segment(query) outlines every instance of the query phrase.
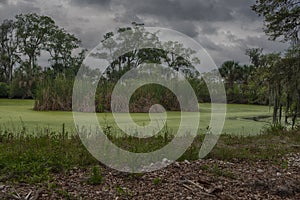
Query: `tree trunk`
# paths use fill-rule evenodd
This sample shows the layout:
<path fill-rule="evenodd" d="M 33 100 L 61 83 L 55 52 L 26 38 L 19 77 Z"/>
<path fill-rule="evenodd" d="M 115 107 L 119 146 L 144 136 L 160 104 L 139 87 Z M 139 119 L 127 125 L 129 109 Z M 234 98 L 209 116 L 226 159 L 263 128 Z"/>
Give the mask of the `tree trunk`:
<path fill-rule="evenodd" d="M 283 106 L 284 105 L 280 104 L 279 113 L 279 124 L 281 124 L 282 120 L 282 114 Z"/>
<path fill-rule="evenodd" d="M 292 129 L 294 129 L 294 126 L 295 128 L 297 118 L 300 112 L 299 113 L 300 109 L 300 91 L 298 91 L 298 98 L 296 99 L 297 103 L 296 102 L 296 107 L 293 118 L 292 123 Z"/>
<path fill-rule="evenodd" d="M 288 93 L 286 101 L 285 117 L 285 126 L 289 125 L 288 124 L 289 113 L 290 107 L 290 97 Z"/>
<path fill-rule="evenodd" d="M 278 101 L 279 101 L 278 98 L 278 93 L 277 88 L 276 86 L 273 92 L 274 98 L 274 102 L 273 117 L 273 124 L 278 124 L 278 108 L 279 110 Z"/>

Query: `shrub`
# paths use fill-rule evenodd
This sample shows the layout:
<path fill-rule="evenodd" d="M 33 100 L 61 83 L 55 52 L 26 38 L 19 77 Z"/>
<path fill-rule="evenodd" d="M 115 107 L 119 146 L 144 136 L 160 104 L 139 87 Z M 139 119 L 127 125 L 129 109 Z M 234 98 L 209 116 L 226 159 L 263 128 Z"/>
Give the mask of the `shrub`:
<path fill-rule="evenodd" d="M 150 84 L 141 87 L 134 92 L 130 99 L 130 104 L 129 106 L 130 112 L 137 113 L 147 113 L 154 104 L 161 104 L 166 110 L 171 111 L 179 111 L 180 107 L 179 103 L 175 95 L 168 89 L 162 86 L 154 84 Z M 114 88 L 114 84 L 107 83 L 103 83 L 97 88 L 96 103 L 97 106 L 96 109 L 97 112 L 111 112 L 111 95 Z M 119 104 L 125 103 L 123 97 L 126 94 L 121 94 L 116 97 L 120 103 Z M 118 112 L 126 112 L 120 108 L 117 108 Z M 125 87 L 123 91 L 126 91 Z"/>
<path fill-rule="evenodd" d="M 0 98 L 7 98 L 8 96 L 9 91 L 9 87 L 6 83 L 0 82 Z"/>
<path fill-rule="evenodd" d="M 104 178 L 103 177 L 100 172 L 100 171 L 99 167 L 96 167 L 96 166 L 92 168 L 92 173 L 88 180 L 88 184 L 93 185 L 100 185 L 103 181 Z"/>
<path fill-rule="evenodd" d="M 72 95 L 73 83 L 73 79 L 69 79 L 62 76 L 57 76 L 54 80 L 50 78 L 47 78 L 42 81 L 41 82 L 36 90 L 35 106 L 34 109 L 37 110 L 50 110 L 55 111 L 59 110 L 66 111 L 70 111 L 72 108 Z"/>

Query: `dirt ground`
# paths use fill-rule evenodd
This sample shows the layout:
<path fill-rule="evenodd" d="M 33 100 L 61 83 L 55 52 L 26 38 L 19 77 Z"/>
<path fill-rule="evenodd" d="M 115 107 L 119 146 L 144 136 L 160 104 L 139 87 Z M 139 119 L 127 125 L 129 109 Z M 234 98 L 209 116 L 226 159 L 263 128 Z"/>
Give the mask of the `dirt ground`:
<path fill-rule="evenodd" d="M 215 160 L 202 160 L 191 162 L 186 161 L 180 163 L 176 162 L 161 170 L 149 173 L 135 175 L 122 173 L 100 166 L 100 170 L 103 177 L 103 183 L 94 186 L 87 183 L 87 179 L 90 175 L 91 171 L 86 169 L 74 169 L 66 174 L 56 174 L 52 176 L 54 181 L 37 185 L 17 184 L 0 184 L 0 199 L 28 199 L 32 200 L 37 199 L 300 199 L 300 154 L 290 154 L 283 158 L 283 163 L 272 164 L 264 161 L 255 162 L 237 161 L 233 163 Z"/>

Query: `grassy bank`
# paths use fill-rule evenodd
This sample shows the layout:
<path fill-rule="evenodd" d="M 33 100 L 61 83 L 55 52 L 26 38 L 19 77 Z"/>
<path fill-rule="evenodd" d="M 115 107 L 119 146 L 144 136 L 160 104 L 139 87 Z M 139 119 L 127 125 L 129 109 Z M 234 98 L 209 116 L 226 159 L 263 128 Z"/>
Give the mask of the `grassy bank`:
<path fill-rule="evenodd" d="M 89 168 L 100 163 L 89 154 L 77 136 L 68 137 L 67 132 L 56 132 L 40 134 L 43 136 L 30 136 L 26 133 L 26 129 L 13 135 L 10 131 L 0 129 L 0 182 L 18 182 L 37 183 L 51 180 L 51 174 L 56 173 L 66 173 L 73 168 Z M 284 130 L 274 129 L 268 129 L 265 134 L 257 136 L 245 137 L 241 137 L 229 135 L 223 135 L 216 146 L 207 158 L 211 158 L 233 162 L 241 161 L 254 162 L 260 160 L 276 163 L 283 167 L 286 163 L 282 162 L 282 157 L 286 154 L 293 152 L 299 152 L 300 140 L 300 131 L 298 130 L 288 132 Z M 155 138 L 149 139 L 142 141 L 133 137 L 121 138 L 110 137 L 110 140 L 115 144 L 123 148 L 133 152 L 148 152 L 160 148 L 170 141 L 173 137 L 166 137 L 160 136 Z M 178 161 L 189 160 L 197 160 L 199 149 L 203 140 L 203 136 L 198 136 L 192 145 Z"/>

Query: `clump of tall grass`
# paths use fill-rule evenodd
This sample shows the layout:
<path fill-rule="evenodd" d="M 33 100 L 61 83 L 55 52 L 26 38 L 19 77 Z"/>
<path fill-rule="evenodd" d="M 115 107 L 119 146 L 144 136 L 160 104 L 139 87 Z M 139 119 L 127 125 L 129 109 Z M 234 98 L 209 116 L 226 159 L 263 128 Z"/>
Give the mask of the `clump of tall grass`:
<path fill-rule="evenodd" d="M 87 151 L 81 143 L 81 142 L 77 135 L 69 135 L 68 132 L 64 132 L 64 127 L 61 132 L 52 132 L 47 129 L 39 134 L 31 134 L 24 128 L 18 131 L 14 130 L 15 131 L 0 129 L 0 182 L 9 181 L 14 181 L 29 182 L 34 183 L 49 180 L 51 173 L 59 173 L 64 172 L 74 167 L 87 166 L 98 163 Z"/>
<path fill-rule="evenodd" d="M 39 85 L 36 90 L 35 100 L 35 104 L 34 108 L 35 110 L 39 110 L 46 111 L 44 110 L 59 111 L 68 111 L 72 110 L 72 92 L 74 79 L 63 77 L 65 76 L 58 76 L 54 79 L 47 77 L 42 81 L 41 80 Z"/>

